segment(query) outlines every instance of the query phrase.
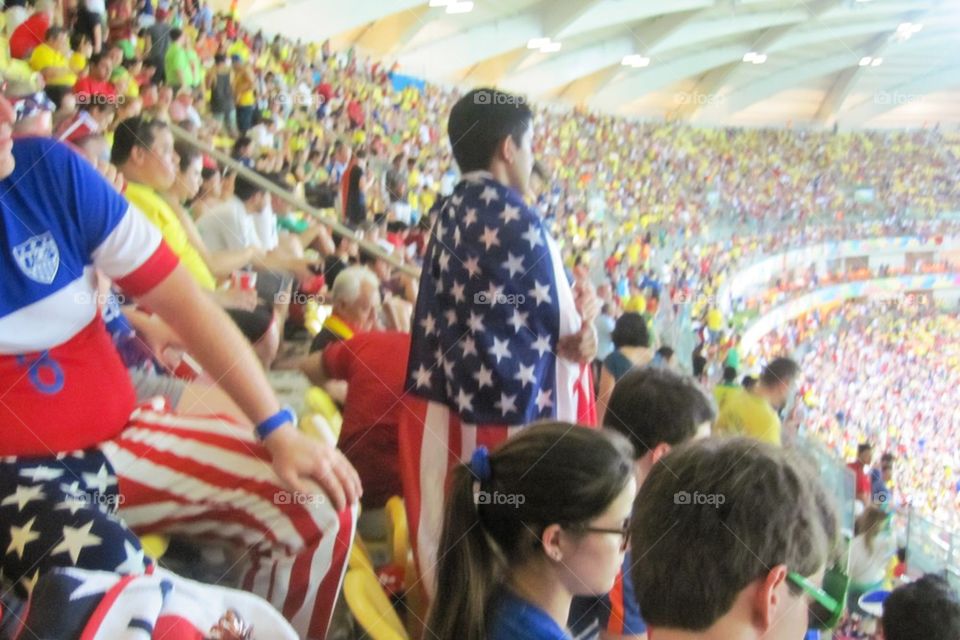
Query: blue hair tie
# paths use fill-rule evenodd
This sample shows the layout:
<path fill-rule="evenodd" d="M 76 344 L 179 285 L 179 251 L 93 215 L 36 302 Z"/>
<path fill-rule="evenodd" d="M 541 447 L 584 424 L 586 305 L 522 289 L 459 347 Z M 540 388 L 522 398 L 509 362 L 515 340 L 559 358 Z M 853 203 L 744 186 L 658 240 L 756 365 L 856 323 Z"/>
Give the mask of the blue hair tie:
<path fill-rule="evenodd" d="M 480 446 L 473 452 L 470 465 L 470 468 L 475 477 L 482 483 L 488 482 L 492 476 L 492 470 L 490 462 L 488 450 L 485 446 Z"/>

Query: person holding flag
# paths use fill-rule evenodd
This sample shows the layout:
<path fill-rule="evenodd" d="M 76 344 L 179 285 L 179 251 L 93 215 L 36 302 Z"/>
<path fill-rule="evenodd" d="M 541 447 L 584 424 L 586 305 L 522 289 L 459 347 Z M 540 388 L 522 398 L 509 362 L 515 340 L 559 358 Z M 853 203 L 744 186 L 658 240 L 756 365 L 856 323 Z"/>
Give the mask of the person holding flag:
<path fill-rule="evenodd" d="M 475 89 L 461 98 L 451 110 L 447 129 L 462 178 L 453 193 L 435 206 L 432 234 L 425 256 L 414 317 L 406 389 L 411 402 L 400 423 L 401 471 L 412 541 L 425 590 L 433 594 L 432 573 L 441 526 L 447 474 L 481 445 L 492 449 L 529 423 L 543 419 L 596 425 L 596 410 L 590 366 L 598 345 L 593 322 L 601 307 L 592 286 L 584 280 L 572 286 L 563 268 L 560 253 L 538 212 L 525 201 L 533 166 L 533 113 L 522 98 L 491 89 Z"/>

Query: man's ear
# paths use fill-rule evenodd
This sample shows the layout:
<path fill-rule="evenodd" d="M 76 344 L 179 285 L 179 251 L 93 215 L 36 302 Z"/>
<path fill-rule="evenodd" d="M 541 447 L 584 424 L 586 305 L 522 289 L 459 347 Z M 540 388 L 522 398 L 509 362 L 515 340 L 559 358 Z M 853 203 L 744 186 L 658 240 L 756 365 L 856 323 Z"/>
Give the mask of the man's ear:
<path fill-rule="evenodd" d="M 660 459 L 669 454 L 672 449 L 671 445 L 662 441 L 654 447 L 650 452 L 650 456 L 651 466 L 656 464 Z"/>
<path fill-rule="evenodd" d="M 146 159 L 149 152 L 149 150 L 141 146 L 133 146 L 130 153 L 128 161 L 132 163 L 136 166 L 142 166 Z"/>
<path fill-rule="evenodd" d="M 779 586 L 787 580 L 787 566 L 782 564 L 772 567 L 768 573 L 757 580 L 757 587 L 753 604 L 753 619 L 758 628 L 764 633 L 773 626 L 778 616 L 778 612 L 782 613 L 785 603 L 783 597 L 785 590 Z"/>
<path fill-rule="evenodd" d="M 507 135 L 500 143 L 497 147 L 497 156 L 509 165 L 513 164 L 517 150 L 517 147 L 511 135 Z"/>

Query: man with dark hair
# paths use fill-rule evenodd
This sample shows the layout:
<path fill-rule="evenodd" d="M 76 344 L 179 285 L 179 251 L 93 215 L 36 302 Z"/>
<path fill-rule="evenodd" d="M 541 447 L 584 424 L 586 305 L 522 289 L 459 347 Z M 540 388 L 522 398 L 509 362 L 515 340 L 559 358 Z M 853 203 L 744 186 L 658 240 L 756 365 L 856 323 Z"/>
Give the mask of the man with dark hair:
<path fill-rule="evenodd" d="M 233 91 L 233 78 L 232 69 L 224 53 L 216 53 L 214 59 L 214 70 L 206 75 L 206 87 L 210 92 L 210 109 L 213 116 L 225 129 L 227 133 L 233 137 L 237 136 L 237 124 L 235 104 L 235 97 Z"/>
<path fill-rule="evenodd" d="M 122 121 L 115 132 L 111 160 L 122 172 L 128 181 L 125 195 L 130 202 L 139 208 L 151 223 L 159 229 L 168 245 L 200 287 L 208 292 L 222 305 L 252 343 L 262 363 L 268 367 L 275 357 L 279 346 L 279 334 L 271 305 L 258 305 L 255 292 L 235 289 L 217 290 L 217 281 L 201 251 L 193 242 L 176 213 L 162 195 L 171 188 L 176 178 L 179 159 L 175 151 L 172 134 L 163 121 L 135 117 Z M 220 247 L 205 247 L 212 251 L 219 251 Z M 214 214 L 208 212 L 204 219 Z"/>
<path fill-rule="evenodd" d="M 737 390 L 729 394 L 721 410 L 715 426 L 715 433 L 722 435 L 744 435 L 777 445 L 781 444 L 782 434 L 782 426 L 779 414 L 787 404 L 793 392 L 793 384 L 800 371 L 796 362 L 789 358 L 781 357 L 773 360 L 764 367 L 755 386 L 750 389 Z"/>
<path fill-rule="evenodd" d="M 708 359 L 702 355 L 698 354 L 692 357 L 692 369 L 693 377 L 700 383 L 705 385 L 707 381 L 707 371 Z"/>
<path fill-rule="evenodd" d="M 113 69 L 113 65 L 109 56 L 105 53 L 98 53 L 90 56 L 88 63 L 89 74 L 77 81 L 73 89 L 78 106 L 90 101 L 92 96 L 103 97 L 115 100 L 117 94 L 116 89 L 110 81 Z"/>
<path fill-rule="evenodd" d="M 291 273 L 303 282 L 312 278 L 313 274 L 310 269 L 314 262 L 292 253 L 284 247 L 280 247 L 274 214 L 269 210 L 270 198 L 265 189 L 244 177 L 237 175 L 233 195 L 201 218 L 196 224 L 206 247 L 211 251 L 236 251 L 252 247 L 255 251 L 251 264 L 258 270 L 274 272 L 273 276 Z M 270 224 L 262 224 L 261 217 L 267 217 Z M 278 284 L 272 288 L 283 290 L 285 286 Z"/>
<path fill-rule="evenodd" d="M 657 462 L 674 448 L 690 440 L 708 437 L 715 412 L 709 400 L 693 379 L 665 368 L 639 367 L 629 371 L 620 378 L 611 395 L 602 426 L 624 434 L 633 446 L 637 484 L 641 486 Z M 628 549 L 612 592 L 599 598 L 585 597 L 574 598 L 569 617 L 569 626 L 576 640 L 596 639 L 601 632 L 606 640 L 639 638 L 647 632 L 630 581 L 631 553 Z"/>
<path fill-rule="evenodd" d="M 873 447 L 871 443 L 867 442 L 863 442 L 858 445 L 857 452 L 857 458 L 846 466 L 853 471 L 855 478 L 855 491 L 856 499 L 860 501 L 865 506 L 871 504 L 872 492 L 872 486 L 870 475 L 867 471 L 871 464 L 873 459 Z"/>
<path fill-rule="evenodd" d="M 918 580 L 896 588 L 884 602 L 881 622 L 884 640 L 957 640 L 960 636 L 960 598 L 944 577 L 933 574 L 926 574 Z"/>
<path fill-rule="evenodd" d="M 356 153 L 351 166 L 345 174 L 343 187 L 344 199 L 343 206 L 345 222 L 355 229 L 367 220 L 367 192 L 369 184 L 369 179 L 367 175 L 366 149 L 360 148 Z"/>
<path fill-rule="evenodd" d="M 404 488 L 409 512 L 408 517 L 424 582 L 431 587 L 443 505 L 443 489 L 448 470 L 461 459 L 469 460 L 478 445 L 493 448 L 518 429 L 542 418 L 595 425 L 596 411 L 590 365 L 598 346 L 593 322 L 600 308 L 593 289 L 582 281 L 572 288 L 564 271 L 560 252 L 542 221 L 541 214 L 525 202 L 533 165 L 533 114 L 522 98 L 490 89 L 476 89 L 463 96 L 450 111 L 448 131 L 453 153 L 463 175 L 453 194 L 435 205 L 432 237 L 426 251 L 414 317 L 406 388 L 416 412 L 406 412 L 400 438 L 411 463 L 404 465 Z"/>
<path fill-rule="evenodd" d="M 677 449 L 656 464 L 637 495 L 631 522 L 632 577 L 640 609 L 656 640 L 700 640 L 736 638 L 740 640 L 799 640 L 811 621 L 826 622 L 826 615 L 813 606 L 810 594 L 819 586 L 837 545 L 838 523 L 834 505 L 818 478 L 803 460 L 787 450 L 747 438 L 703 439 Z"/>
<path fill-rule="evenodd" d="M 733 366 L 725 366 L 723 371 L 722 380 L 713 390 L 713 395 L 719 409 L 722 410 L 726 399 L 739 388 L 736 380 L 738 372 Z"/>
<path fill-rule="evenodd" d="M 77 77 L 69 65 L 68 59 L 71 54 L 69 47 L 69 34 L 67 30 L 57 26 L 51 26 L 47 31 L 43 42 L 36 47 L 31 54 L 29 61 L 30 66 L 33 70 L 41 73 L 48 89 L 52 87 L 59 87 L 64 92 L 75 84 Z"/>
<path fill-rule="evenodd" d="M 165 81 L 176 91 L 181 87 L 191 87 L 193 83 L 193 72 L 187 52 L 183 30 L 174 27 L 169 34 L 169 45 L 165 53 L 164 58 Z"/>
<path fill-rule="evenodd" d="M 657 367 L 670 367 L 672 364 L 672 360 L 675 353 L 673 348 L 665 345 L 657 349 L 652 360 L 651 365 Z"/>

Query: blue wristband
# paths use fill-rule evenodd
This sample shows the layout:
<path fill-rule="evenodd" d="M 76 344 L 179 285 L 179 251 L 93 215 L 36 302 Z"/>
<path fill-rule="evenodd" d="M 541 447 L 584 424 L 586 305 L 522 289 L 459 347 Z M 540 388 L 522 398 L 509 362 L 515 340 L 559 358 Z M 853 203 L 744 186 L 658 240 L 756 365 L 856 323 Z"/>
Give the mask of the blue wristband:
<path fill-rule="evenodd" d="M 296 413 L 289 407 L 285 407 L 257 425 L 255 430 L 258 437 L 261 441 L 265 439 L 273 432 L 288 422 L 296 426 Z"/>

